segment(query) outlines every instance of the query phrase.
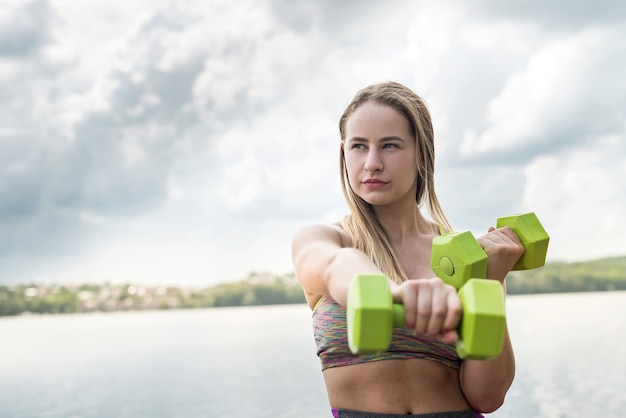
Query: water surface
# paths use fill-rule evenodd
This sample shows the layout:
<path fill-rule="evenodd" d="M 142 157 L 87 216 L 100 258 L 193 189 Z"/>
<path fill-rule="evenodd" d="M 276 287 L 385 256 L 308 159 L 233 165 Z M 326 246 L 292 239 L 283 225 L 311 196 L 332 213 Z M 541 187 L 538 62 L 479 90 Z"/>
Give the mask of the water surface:
<path fill-rule="evenodd" d="M 310 312 L 306 305 L 93 314 L 28 316 L 0 318 L 0 417 L 231 417 L 236 416 L 275 417 L 329 417 L 328 406 L 311 331 Z M 509 327 L 517 358 L 517 375 L 504 406 L 489 417 L 570 417 L 591 416 L 620 417 L 626 409 L 626 365 L 623 320 L 626 316 L 626 292 L 608 292 L 525 296 L 510 296 L 507 301 Z"/>

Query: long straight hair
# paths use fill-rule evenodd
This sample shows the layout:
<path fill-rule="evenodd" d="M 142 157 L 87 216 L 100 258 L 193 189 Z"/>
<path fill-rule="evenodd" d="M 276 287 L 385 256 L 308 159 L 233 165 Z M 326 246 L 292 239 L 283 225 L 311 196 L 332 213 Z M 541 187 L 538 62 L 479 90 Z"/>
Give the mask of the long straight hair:
<path fill-rule="evenodd" d="M 433 220 L 449 231 L 451 227 L 436 196 L 434 185 L 434 168 L 435 164 L 434 145 L 434 133 L 430 113 L 423 99 L 410 89 L 396 82 L 387 82 L 369 86 L 359 91 L 348 105 L 339 121 L 339 128 L 342 145 L 346 138 L 346 123 L 355 110 L 365 103 L 370 101 L 392 107 L 406 118 L 412 128 L 416 142 L 417 186 L 415 211 L 419 211 L 422 206 L 426 205 Z M 372 206 L 357 195 L 350 185 L 343 146 L 340 146 L 340 172 L 343 193 L 351 212 L 340 221 L 343 228 L 351 238 L 354 246 L 367 254 L 370 258 L 390 279 L 399 284 L 409 279 L 399 261 L 386 231 L 376 215 Z"/>

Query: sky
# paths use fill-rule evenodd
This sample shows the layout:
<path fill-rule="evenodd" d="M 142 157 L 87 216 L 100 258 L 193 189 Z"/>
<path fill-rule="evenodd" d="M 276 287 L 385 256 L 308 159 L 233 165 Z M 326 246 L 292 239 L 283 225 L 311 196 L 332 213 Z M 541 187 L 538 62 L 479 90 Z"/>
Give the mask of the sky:
<path fill-rule="evenodd" d="M 338 163 L 338 118 L 357 90 L 372 83 L 393 80 L 409 86 L 426 100 L 432 113 L 436 139 L 436 189 L 443 208 L 456 229 L 482 234 L 502 215 L 535 211 L 551 237 L 548 261 L 580 261 L 626 254 L 626 3 L 622 1 L 512 1 L 482 0 L 392 1 L 216 0 L 206 1 L 156 0 L 0 0 L 0 285 L 13 283 L 116 282 L 209 286 L 261 272 L 291 273 L 291 237 L 303 224 L 336 222 L 347 210 L 340 189 Z"/>

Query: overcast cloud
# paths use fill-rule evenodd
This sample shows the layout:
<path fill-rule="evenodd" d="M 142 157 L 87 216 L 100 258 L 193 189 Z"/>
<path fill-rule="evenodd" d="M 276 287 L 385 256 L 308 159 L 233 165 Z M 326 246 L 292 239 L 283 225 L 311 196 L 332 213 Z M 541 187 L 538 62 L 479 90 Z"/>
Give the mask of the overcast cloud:
<path fill-rule="evenodd" d="M 445 209 L 456 228 L 482 233 L 501 215 L 535 210 L 552 237 L 549 259 L 571 261 L 626 254 L 626 115 L 626 6 L 620 1 L 469 1 L 317 2 L 277 0 L 253 1 L 222 1 L 0 0 L 0 283 L 112 281 L 206 285 L 245 277 L 252 271 L 290 272 L 290 237 L 303 223 L 336 221 L 345 211 L 338 180 L 338 117 L 357 89 L 374 82 L 394 80 L 407 84 L 426 99 L 433 113 L 438 153 L 437 189 Z"/>

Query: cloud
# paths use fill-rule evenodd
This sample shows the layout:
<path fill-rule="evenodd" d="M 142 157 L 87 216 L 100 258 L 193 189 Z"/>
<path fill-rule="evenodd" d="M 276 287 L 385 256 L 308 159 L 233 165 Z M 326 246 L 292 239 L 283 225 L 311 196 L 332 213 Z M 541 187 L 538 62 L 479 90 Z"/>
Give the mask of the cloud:
<path fill-rule="evenodd" d="M 483 129 L 489 103 L 506 85 L 512 73 L 519 72 L 533 53 L 545 39 L 535 26 L 508 16 L 508 19 L 488 20 L 473 18 L 471 13 L 476 11 L 463 3 L 438 2 L 424 4 L 409 26 L 405 53 L 412 72 L 412 83 L 416 91 L 425 97 L 431 109 L 440 152 L 438 157 L 444 166 L 468 163 L 467 155 L 460 154 L 460 145 L 465 131 L 469 126 L 476 130 Z"/>
<path fill-rule="evenodd" d="M 539 157 L 525 169 L 526 184 L 524 191 L 524 207 L 528 209 L 533 208 L 541 218 L 548 232 L 552 231 L 551 244 L 551 257 L 562 260 L 590 259 L 611 255 L 624 255 L 626 248 L 623 238 L 626 233 L 626 225 L 623 221 L 623 215 L 626 211 L 626 186 L 623 180 L 626 176 L 626 150 L 622 136 L 607 136 L 603 138 L 597 138 L 593 145 L 589 145 L 564 153 Z"/>
<path fill-rule="evenodd" d="M 587 164 L 592 178 L 618 188 L 612 176 L 623 176 L 623 131 L 624 85 L 619 77 L 625 67 L 622 23 L 612 14 L 595 10 L 587 20 L 576 4 L 561 15 L 551 5 L 489 2 L 398 2 L 391 6 L 379 2 L 223 1 L 82 2 L 49 0 L 12 3 L 0 17 L 7 30 L 0 30 L 0 236 L 0 282 L 46 278 L 55 280 L 117 278 L 138 280 L 207 282 L 244 275 L 254 269 L 290 270 L 290 241 L 293 231 L 306 222 L 334 222 L 346 211 L 339 184 L 337 119 L 354 93 L 369 83 L 387 80 L 404 82 L 426 98 L 432 110 L 438 143 L 438 191 L 454 224 L 482 231 L 499 216 L 523 209 L 542 211 L 556 237 L 568 235 L 554 214 L 568 208 L 571 220 L 589 210 L 583 189 L 564 193 L 579 164 Z M 594 188 L 595 199 L 608 209 L 602 222 L 619 224 L 614 215 L 625 204 L 622 189 L 610 196 Z M 591 252 L 571 248 L 571 258 Z M 607 251 L 598 238 L 598 254 Z M 562 167 L 562 176 L 551 173 Z"/>
<path fill-rule="evenodd" d="M 45 103 L 41 113 L 47 115 L 34 126 L 49 126 L 50 136 L 44 137 L 36 130 L 7 129 L 3 143 L 5 167 L 0 185 L 0 197 L 4 203 L 0 218 L 7 239 L 2 252 L 6 268 L 16 254 L 67 254 L 88 259 L 95 248 L 110 245 L 127 221 L 136 222 L 165 207 L 168 201 L 186 201 L 193 208 L 203 208 L 209 220 L 210 240 L 223 235 L 230 227 L 220 220 L 222 211 L 233 213 L 241 223 L 308 216 L 298 213 L 298 207 L 320 193 L 304 193 L 286 179 L 294 179 L 284 173 L 295 166 L 288 153 L 320 148 L 308 142 L 320 139 L 302 132 L 306 124 L 317 124 L 316 119 L 285 118 L 291 107 L 304 107 L 295 99 L 275 110 L 272 106 L 298 89 L 299 75 L 317 59 L 315 42 L 288 30 L 275 32 L 270 17 L 251 3 L 234 8 L 215 7 L 230 14 L 219 19 L 212 9 L 181 10 L 176 6 L 158 9 L 142 16 L 132 30 L 124 32 L 108 65 L 90 85 L 66 86 L 69 94 L 61 96 L 54 113 L 43 112 L 52 108 L 54 74 L 34 74 L 30 79 L 46 87 L 40 91 L 28 90 L 31 99 Z M 311 171 L 307 176 L 327 179 L 327 170 Z M 233 30 L 233 21 L 246 25 L 247 31 Z M 282 198 L 281 187 L 291 188 L 291 198 Z M 142 238 L 130 239 L 138 247 L 146 244 Z M 286 135 L 292 136 L 291 147 L 285 146 Z M 245 232 L 235 228 L 234 235 Z M 304 87 L 310 93 L 315 87 Z M 18 92 L 13 92 L 13 104 Z"/>
<path fill-rule="evenodd" d="M 622 2 L 611 0 L 599 0 L 592 3 L 584 0 L 557 0 L 546 3 L 540 0 L 515 0 L 504 2 L 493 0 L 478 0 L 472 2 L 473 17 L 482 20 L 507 20 L 513 18 L 517 20 L 530 22 L 547 30 L 576 29 L 587 28 L 591 26 L 600 26 L 622 21 L 626 11 L 626 7 Z"/>
<path fill-rule="evenodd" d="M 52 31 L 55 18 L 53 11 L 47 1 L 43 0 L 30 0 L 26 1 L 13 1 L 5 2 L 7 7 L 0 14 L 0 56 L 16 58 L 35 54 L 51 42 L 53 41 L 53 36 Z"/>
<path fill-rule="evenodd" d="M 494 97 L 489 104 L 486 129 L 479 133 L 472 130 L 465 132 L 460 151 L 467 155 L 498 155 L 499 159 L 504 154 L 524 155 L 527 159 L 545 152 L 555 152 L 562 148 L 571 148 L 602 135 L 624 133 L 621 118 L 615 110 L 626 106 L 626 89 L 621 81 L 621 70 L 626 62 L 626 45 L 611 41 L 626 36 L 622 27 L 605 29 L 585 31 L 551 42 L 531 56 L 526 66 L 510 78 L 498 96 Z"/>
<path fill-rule="evenodd" d="M 607 232 L 598 225 L 610 225 L 617 232 L 624 228 L 617 215 L 626 203 L 626 190 L 618 183 L 623 176 L 625 150 L 617 144 L 625 137 L 623 118 L 617 109 L 624 109 L 626 92 L 622 77 L 624 66 L 624 28 L 619 10 L 623 6 L 615 4 L 600 11 L 594 5 L 586 17 L 579 3 L 556 12 L 553 6 L 515 3 L 477 2 L 477 8 L 460 5 L 450 11 L 450 4 L 428 4 L 427 13 L 417 16 L 410 28 L 407 53 L 414 64 L 415 85 L 421 86 L 432 110 L 438 145 L 438 193 L 448 215 L 458 229 L 470 229 L 480 235 L 500 216 L 523 211 L 536 211 L 553 237 L 549 256 L 553 259 L 573 260 L 625 253 L 626 247 L 619 240 L 605 237 Z M 572 182 L 572 178 L 587 178 L 585 182 Z M 580 241 L 581 233 L 589 238 Z"/>

